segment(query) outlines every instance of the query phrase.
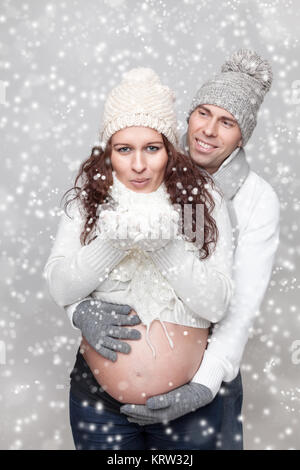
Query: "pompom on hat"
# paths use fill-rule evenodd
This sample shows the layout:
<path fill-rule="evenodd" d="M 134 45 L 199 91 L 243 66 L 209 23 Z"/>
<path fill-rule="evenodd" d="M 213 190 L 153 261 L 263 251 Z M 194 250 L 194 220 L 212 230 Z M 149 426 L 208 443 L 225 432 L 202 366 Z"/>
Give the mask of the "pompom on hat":
<path fill-rule="evenodd" d="M 151 68 L 135 68 L 124 74 L 121 83 L 113 89 L 111 91 L 105 103 L 104 110 L 103 123 L 101 133 L 101 141 L 105 147 L 110 137 L 116 132 L 124 128 L 134 126 L 142 126 L 152 128 L 165 135 L 170 142 L 176 147 L 178 145 L 177 122 L 174 106 L 175 96 L 172 90 L 162 84 L 157 74 Z"/>
<path fill-rule="evenodd" d="M 244 147 L 251 136 L 257 122 L 257 113 L 262 102 L 272 83 L 272 71 L 270 63 L 259 56 L 255 51 L 247 49 L 240 49 L 231 56 L 223 65 L 220 73 L 210 80 L 204 83 L 194 97 L 188 115 L 187 121 L 191 114 L 199 105 L 206 104 L 215 105 L 220 107 L 232 114 L 237 121 L 241 131 L 242 137 L 242 143 Z"/>

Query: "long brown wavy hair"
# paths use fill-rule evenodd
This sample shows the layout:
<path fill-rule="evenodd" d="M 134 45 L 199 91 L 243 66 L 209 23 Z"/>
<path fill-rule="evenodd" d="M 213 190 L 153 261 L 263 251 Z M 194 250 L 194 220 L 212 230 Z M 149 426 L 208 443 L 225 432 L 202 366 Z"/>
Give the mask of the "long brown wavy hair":
<path fill-rule="evenodd" d="M 196 204 L 203 204 L 204 211 L 203 238 L 203 243 L 200 250 L 200 258 L 205 259 L 211 254 L 215 247 L 218 237 L 218 229 L 214 219 L 211 214 L 215 205 L 214 200 L 208 188 L 215 187 L 212 179 L 205 170 L 199 169 L 191 158 L 176 150 L 162 133 L 163 142 L 168 154 L 168 160 L 164 177 L 164 182 L 172 203 L 181 206 L 182 221 L 183 225 L 184 204 L 192 205 L 192 230 L 195 231 L 196 225 Z M 110 158 L 112 150 L 110 138 L 104 150 L 99 146 L 94 146 L 88 159 L 81 164 L 74 186 L 63 195 L 62 199 L 66 198 L 64 208 L 67 215 L 67 207 L 72 201 L 79 199 L 85 222 L 80 238 L 81 244 L 85 246 L 97 237 L 93 237 L 99 215 L 98 206 L 109 201 L 108 189 L 113 183 L 112 167 Z M 75 196 L 69 200 L 65 197 L 72 191 L 75 192 Z M 188 241 L 195 242 L 195 237 L 190 237 Z"/>

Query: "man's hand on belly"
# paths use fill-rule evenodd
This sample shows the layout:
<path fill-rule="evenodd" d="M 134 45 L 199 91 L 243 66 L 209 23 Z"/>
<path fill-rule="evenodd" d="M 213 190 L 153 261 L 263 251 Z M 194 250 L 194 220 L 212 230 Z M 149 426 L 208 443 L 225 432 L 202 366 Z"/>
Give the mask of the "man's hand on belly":
<path fill-rule="evenodd" d="M 166 423 L 206 405 L 213 400 L 213 395 L 210 389 L 203 385 L 193 382 L 192 381 L 165 394 L 155 396 L 148 399 L 145 405 L 137 405 L 127 404 L 120 407 L 120 412 L 128 416 L 128 421 L 143 425 L 152 424 L 162 422 Z"/>
<path fill-rule="evenodd" d="M 138 330 L 131 328 L 125 328 L 125 326 L 138 325 L 141 321 L 138 315 L 128 316 L 132 309 L 126 305 L 120 305 L 103 302 L 97 299 L 91 300 L 87 299 L 78 304 L 73 315 L 73 323 L 79 328 L 89 344 L 102 356 L 114 362 L 117 360 L 117 352 L 121 352 L 126 354 L 130 352 L 131 348 L 129 344 L 123 341 L 119 341 L 119 339 L 125 339 L 132 340 L 141 338 L 141 334 Z"/>

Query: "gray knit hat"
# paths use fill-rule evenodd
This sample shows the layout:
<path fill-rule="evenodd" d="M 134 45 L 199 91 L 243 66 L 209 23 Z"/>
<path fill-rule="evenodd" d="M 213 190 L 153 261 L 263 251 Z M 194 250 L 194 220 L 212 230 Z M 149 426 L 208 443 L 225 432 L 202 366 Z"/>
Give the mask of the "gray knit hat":
<path fill-rule="evenodd" d="M 174 103 L 175 103 L 175 94 L 171 89 L 161 83 L 160 78 L 152 69 L 139 67 L 131 70 L 124 74 L 121 83 L 112 89 L 105 103 L 104 110 L 103 123 L 101 133 L 101 139 L 105 147 L 110 137 L 116 132 L 124 128 L 134 126 L 143 126 L 152 128 L 165 135 L 172 144 L 176 147 L 179 141 L 177 127 L 177 121 Z"/>
<path fill-rule="evenodd" d="M 223 65 L 220 73 L 210 80 L 204 83 L 198 91 L 193 99 L 188 115 L 187 121 L 197 106 L 207 104 L 215 105 L 220 107 L 232 114 L 237 121 L 241 130 L 243 147 L 245 146 L 251 135 L 257 123 L 257 113 L 266 93 L 269 91 L 272 81 L 272 71 L 270 63 L 260 57 L 254 50 L 240 49 L 231 56 Z"/>

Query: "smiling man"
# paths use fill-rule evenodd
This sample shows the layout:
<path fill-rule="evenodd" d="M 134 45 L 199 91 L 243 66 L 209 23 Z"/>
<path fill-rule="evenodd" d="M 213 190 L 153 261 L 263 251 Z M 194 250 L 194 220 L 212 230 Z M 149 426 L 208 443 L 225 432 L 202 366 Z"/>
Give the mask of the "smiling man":
<path fill-rule="evenodd" d="M 279 240 L 279 201 L 272 187 L 262 178 L 249 168 L 244 149 L 256 125 L 257 113 L 266 93 L 270 88 L 272 80 L 271 65 L 251 50 L 239 50 L 223 66 L 219 74 L 202 85 L 195 96 L 188 114 L 188 129 L 182 140 L 182 145 L 196 163 L 211 175 L 222 191 L 227 203 L 233 225 L 235 242 L 234 272 L 235 292 L 226 317 L 214 326 L 201 365 L 191 382 L 166 394 L 153 397 L 147 400 L 146 405 L 123 405 L 120 411 L 128 415 L 128 419 L 140 424 L 148 424 L 160 421 L 170 421 L 203 406 L 210 415 L 215 417 L 213 429 L 216 437 L 216 449 L 243 450 L 243 432 L 241 414 L 243 394 L 240 370 L 240 366 L 245 347 L 255 318 L 258 313 L 270 279 L 275 254 Z M 201 401 L 201 395 L 206 390 L 211 392 L 212 402 Z M 177 260 L 173 260 L 169 267 L 173 269 Z"/>
<path fill-rule="evenodd" d="M 200 166 L 204 168 L 211 174 L 215 173 L 226 158 L 238 147 L 242 147 L 242 135 L 238 123 L 230 113 L 219 107 L 212 105 L 201 105 L 194 110 L 189 119 L 188 136 L 188 145 L 190 154 L 194 161 Z"/>

